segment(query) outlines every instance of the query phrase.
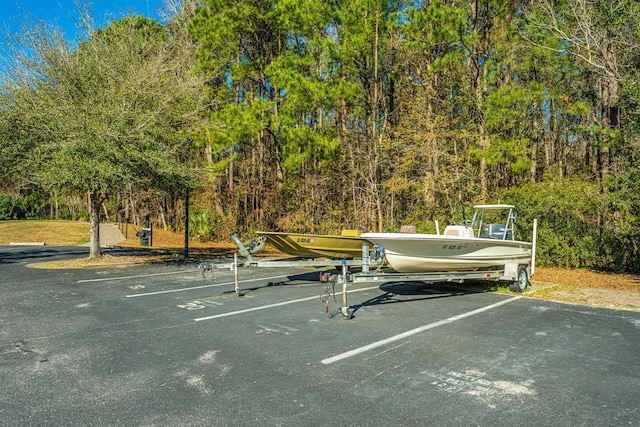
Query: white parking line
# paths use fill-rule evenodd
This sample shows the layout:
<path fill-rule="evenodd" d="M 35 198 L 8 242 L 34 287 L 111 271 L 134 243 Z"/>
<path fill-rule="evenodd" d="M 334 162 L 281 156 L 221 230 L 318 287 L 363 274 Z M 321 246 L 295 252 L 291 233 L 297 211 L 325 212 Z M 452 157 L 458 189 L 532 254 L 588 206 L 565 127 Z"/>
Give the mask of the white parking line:
<path fill-rule="evenodd" d="M 99 282 L 104 281 L 118 280 L 127 279 L 156 276 L 171 275 L 179 274 L 194 273 L 194 271 L 183 271 L 181 272 L 168 272 L 158 273 L 139 275 L 128 276 L 110 277 L 106 278 L 92 279 L 78 280 L 77 283 Z"/>
<path fill-rule="evenodd" d="M 332 357 L 324 359 L 320 362 L 323 364 L 330 364 L 368 351 L 411 336 L 458 320 L 484 312 L 505 304 L 512 302 L 521 298 L 520 296 L 517 296 L 471 311 L 436 322 L 431 323 L 405 332 L 355 349 L 347 352 L 342 353 Z"/>
<path fill-rule="evenodd" d="M 235 280 L 234 282 L 230 282 L 207 285 L 169 290 L 153 292 L 146 293 L 134 294 L 126 295 L 126 298 L 132 298 L 136 297 L 158 295 L 163 294 L 180 292 L 200 289 L 207 288 L 224 286 L 232 284 L 235 284 Z M 282 275 L 263 278 L 249 279 L 244 279 L 242 283 L 247 282 L 262 280 L 269 280 L 278 278 L 282 278 L 287 277 L 292 275 L 290 274 L 286 275 Z"/>
<path fill-rule="evenodd" d="M 250 312 L 286 305 L 307 301 L 320 298 L 317 295 L 316 296 L 293 300 L 276 303 L 268 305 L 255 307 L 247 309 L 241 310 L 215 315 L 199 318 L 194 319 L 196 322 L 205 320 L 209 320 L 219 318 L 236 315 L 242 314 Z M 379 286 L 372 287 L 364 288 L 353 290 L 348 291 L 348 293 L 352 293 L 375 289 L 379 289 Z"/>

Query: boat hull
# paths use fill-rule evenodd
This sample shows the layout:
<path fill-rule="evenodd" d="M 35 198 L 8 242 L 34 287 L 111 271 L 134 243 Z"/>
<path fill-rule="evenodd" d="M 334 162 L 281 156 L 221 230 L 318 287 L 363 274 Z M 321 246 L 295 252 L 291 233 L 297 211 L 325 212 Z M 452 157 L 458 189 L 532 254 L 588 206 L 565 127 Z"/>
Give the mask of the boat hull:
<path fill-rule="evenodd" d="M 458 271 L 491 268 L 503 268 L 507 264 L 530 264 L 532 243 L 509 240 L 499 240 L 471 237 L 458 237 L 441 235 L 421 234 L 389 233 L 365 233 L 361 237 L 384 249 L 387 262 L 392 269 L 401 273 L 415 273 L 439 271 Z"/>
<path fill-rule="evenodd" d="M 335 259 L 349 259 L 361 257 L 363 240 L 356 236 L 321 235 L 288 233 L 282 232 L 257 232 L 258 235 L 266 237 L 267 243 L 284 253 L 297 257 L 312 258 L 325 257 Z"/>

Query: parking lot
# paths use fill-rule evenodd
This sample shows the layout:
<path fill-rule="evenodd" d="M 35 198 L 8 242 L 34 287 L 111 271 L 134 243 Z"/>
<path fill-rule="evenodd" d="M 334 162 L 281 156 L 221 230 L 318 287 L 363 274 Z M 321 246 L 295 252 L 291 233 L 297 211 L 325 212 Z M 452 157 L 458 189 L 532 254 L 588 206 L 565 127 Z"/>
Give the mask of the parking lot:
<path fill-rule="evenodd" d="M 196 263 L 182 263 L 75 269 L 28 269 L 27 264 L 86 255 L 89 248 L 0 246 L 0 382 L 0 424 L 18 426 L 53 425 L 326 426 L 454 426 L 575 425 L 640 426 L 640 313 L 593 308 L 488 292 L 472 292 L 451 284 L 391 283 L 350 285 L 348 303 L 355 316 L 349 320 L 335 314 L 343 303 L 339 293 L 329 299 L 329 314 L 320 298 L 326 286 L 317 279 L 319 271 L 306 268 L 247 268 L 239 270 L 241 297 L 236 293 L 232 271 L 216 270 L 214 278 L 204 278 Z"/>

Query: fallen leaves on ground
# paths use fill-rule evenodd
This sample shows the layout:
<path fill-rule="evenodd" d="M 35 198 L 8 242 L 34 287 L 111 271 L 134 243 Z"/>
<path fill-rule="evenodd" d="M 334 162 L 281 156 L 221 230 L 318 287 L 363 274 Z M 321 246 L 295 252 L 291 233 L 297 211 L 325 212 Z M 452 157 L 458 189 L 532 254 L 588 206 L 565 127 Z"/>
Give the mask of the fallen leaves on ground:
<path fill-rule="evenodd" d="M 537 282 L 593 288 L 599 288 L 619 290 L 640 291 L 640 276 L 627 274 L 619 274 L 572 269 L 542 268 L 536 268 L 531 280 Z"/>
<path fill-rule="evenodd" d="M 618 274 L 580 270 L 545 268 L 537 268 L 531 282 L 531 287 L 526 291 L 525 295 L 537 298 L 608 308 L 640 311 L 640 275 Z"/>

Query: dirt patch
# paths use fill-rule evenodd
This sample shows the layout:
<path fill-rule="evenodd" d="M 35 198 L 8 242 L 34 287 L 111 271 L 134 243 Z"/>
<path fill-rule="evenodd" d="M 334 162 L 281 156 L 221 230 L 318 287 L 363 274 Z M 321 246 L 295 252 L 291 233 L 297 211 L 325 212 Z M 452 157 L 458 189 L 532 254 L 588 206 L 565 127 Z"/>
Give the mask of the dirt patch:
<path fill-rule="evenodd" d="M 558 286 L 537 291 L 535 285 L 525 294 L 529 296 L 551 300 L 593 306 L 607 308 L 640 311 L 640 292 L 636 291 L 616 290 L 597 288 L 586 288 L 562 286 Z"/>
<path fill-rule="evenodd" d="M 146 264 L 175 262 L 179 259 L 175 256 L 166 254 L 149 254 L 151 255 L 131 256 L 119 256 L 103 255 L 99 258 L 95 259 L 86 258 L 78 258 L 66 260 L 56 261 L 28 264 L 27 266 L 31 268 L 75 268 L 94 267 L 117 266 L 122 266 Z"/>
<path fill-rule="evenodd" d="M 525 292 L 527 296 L 559 301 L 607 308 L 640 311 L 640 275 L 617 274 L 579 270 L 544 268 L 536 268 L 535 273 L 531 281 L 531 287 Z"/>

